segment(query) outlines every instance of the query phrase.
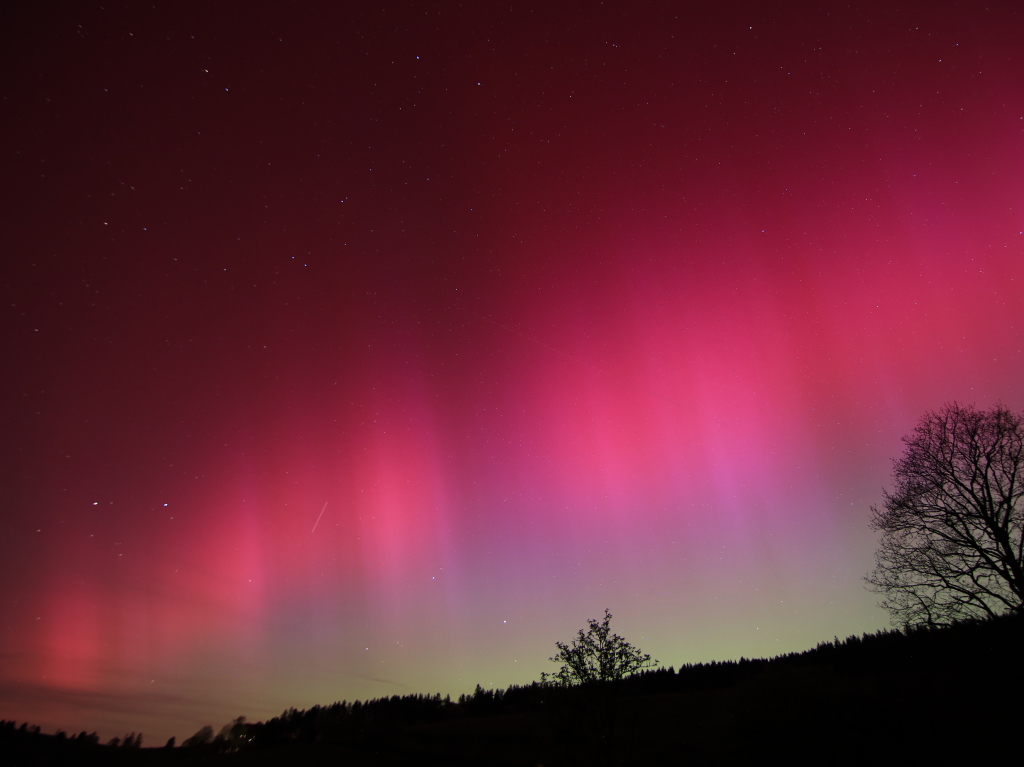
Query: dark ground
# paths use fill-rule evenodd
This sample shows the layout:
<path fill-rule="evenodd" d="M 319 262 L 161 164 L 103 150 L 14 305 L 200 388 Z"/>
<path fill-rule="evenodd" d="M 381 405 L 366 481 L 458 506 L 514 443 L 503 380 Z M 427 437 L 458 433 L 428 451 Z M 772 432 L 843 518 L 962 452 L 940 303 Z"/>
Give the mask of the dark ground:
<path fill-rule="evenodd" d="M 202 749 L 114 749 L 102 746 L 76 747 L 45 736 L 0 739 L 0 762 L 13 767 L 36 765 L 253 765 L 350 765 L 354 767 L 390 767 L 394 765 L 505 765 L 509 767 L 660 764 L 725 765 L 749 764 L 769 758 L 800 764 L 827 761 L 830 765 L 947 763 L 960 757 L 973 759 L 1000 744 L 1008 745 L 1018 731 L 1023 711 L 1018 696 L 1024 676 L 1024 619 L 1008 619 L 904 636 L 893 632 L 820 645 L 813 651 L 766 661 L 749 661 L 682 668 L 678 673 L 654 672 L 628 681 L 610 698 L 593 692 L 527 689 L 514 704 L 493 703 L 489 712 L 471 716 L 468 702 L 441 721 L 395 723 L 349 731 L 341 742 L 290 742 L 224 754 Z"/>

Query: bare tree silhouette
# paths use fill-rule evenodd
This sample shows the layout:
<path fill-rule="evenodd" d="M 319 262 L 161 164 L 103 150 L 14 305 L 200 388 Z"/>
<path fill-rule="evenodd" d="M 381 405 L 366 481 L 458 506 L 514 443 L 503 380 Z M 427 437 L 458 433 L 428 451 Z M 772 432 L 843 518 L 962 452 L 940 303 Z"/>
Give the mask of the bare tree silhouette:
<path fill-rule="evenodd" d="M 568 686 L 593 683 L 618 681 L 631 674 L 653 666 L 659 662 L 634 647 L 621 636 L 610 632 L 611 612 L 606 608 L 604 620 L 599 622 L 595 619 L 588 619 L 589 628 L 586 632 L 581 629 L 570 645 L 556 641 L 559 652 L 549 660 L 562 664 L 561 669 L 553 674 L 542 673 L 542 681 Z"/>
<path fill-rule="evenodd" d="M 883 508 L 872 507 L 872 528 L 882 534 L 874 569 L 866 578 L 872 590 L 884 596 L 880 604 L 890 612 L 894 625 L 944 626 L 958 620 L 992 617 L 1005 612 L 1024 613 L 1024 514 L 1020 508 L 1024 489 L 1024 419 L 1001 405 L 985 411 L 954 403 L 925 415 L 913 433 L 905 438 L 905 455 L 894 463 L 895 489 L 885 493 Z"/>
<path fill-rule="evenodd" d="M 614 764 L 618 759 L 617 727 L 619 716 L 620 683 L 625 677 L 659 663 L 610 630 L 611 612 L 606 608 L 603 622 L 589 618 L 587 631 L 580 630 L 571 644 L 556 642 L 558 653 L 549 659 L 562 667 L 553 674 L 542 673 L 542 682 L 570 689 L 585 720 L 584 729 L 589 731 L 588 740 L 592 749 L 592 760 L 599 764 Z"/>

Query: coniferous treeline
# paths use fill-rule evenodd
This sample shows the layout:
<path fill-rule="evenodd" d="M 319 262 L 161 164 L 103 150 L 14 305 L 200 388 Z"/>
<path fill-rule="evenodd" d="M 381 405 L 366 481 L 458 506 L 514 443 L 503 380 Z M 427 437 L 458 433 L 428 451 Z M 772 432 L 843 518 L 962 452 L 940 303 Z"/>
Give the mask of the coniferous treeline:
<path fill-rule="evenodd" d="M 30 753 L 48 753 L 54 755 L 92 754 L 102 749 L 114 748 L 123 749 L 139 749 L 142 744 L 142 734 L 133 732 L 123 737 L 114 737 L 105 745 L 101 745 L 97 732 L 82 732 L 69 734 L 61 729 L 52 734 L 42 733 L 39 725 L 29 725 L 26 721 L 18 725 L 15 721 L 0 720 L 0 753 L 9 754 Z"/>
<path fill-rule="evenodd" d="M 99 737 L 96 732 L 88 733 L 84 731 L 69 735 L 64 730 L 58 730 L 53 734 L 42 733 L 39 725 L 29 725 L 26 721 L 19 725 L 15 721 L 0 720 L 0 743 L 48 743 L 65 744 L 71 747 L 93 747 L 99 745 Z"/>
<path fill-rule="evenodd" d="M 701 726 L 694 725 L 694 753 L 713 754 L 716 749 L 739 747 L 726 721 L 754 722 L 761 737 L 776 738 L 792 716 L 815 724 L 790 745 L 825 741 L 852 728 L 873 726 L 874 720 L 862 712 L 897 710 L 904 721 L 910 705 L 922 712 L 909 717 L 923 727 L 955 715 L 984 686 L 992 668 L 998 668 L 1001 680 L 1013 686 L 1024 680 L 1024 663 L 1019 652 L 1024 631 L 1024 616 L 1009 615 L 994 620 L 961 623 L 945 629 L 887 630 L 820 643 L 813 649 L 772 658 L 700 663 L 642 671 L 617 683 L 618 697 L 643 720 L 665 716 L 675 722 L 679 711 L 692 719 L 705 717 Z M 500 732 L 505 723 L 528 721 L 535 723 L 535 738 L 551 743 L 565 735 L 559 721 L 588 691 L 535 682 L 491 691 L 480 686 L 455 700 L 447 696 L 417 694 L 314 706 L 304 710 L 292 708 L 266 721 L 251 723 L 240 717 L 223 726 L 218 734 L 207 725 L 173 752 L 220 753 L 282 747 L 292 744 L 338 743 L 356 747 L 393 748 L 408 733 L 472 731 L 489 719 L 488 731 Z M 141 736 L 133 734 L 101 746 L 95 733 L 45 735 L 36 727 L 0 721 L 0 745 L 35 743 L 46 750 L 89 748 L 129 756 L 123 746 L 141 746 Z M 892 748 L 901 747 L 896 733 L 882 737 Z M 658 741 L 645 733 L 644 742 Z M 814 702 L 828 699 L 829 707 Z M 932 703 L 942 700 L 941 710 Z"/>
<path fill-rule="evenodd" d="M 724 690 L 752 681 L 770 670 L 784 679 L 790 675 L 796 688 L 797 669 L 817 669 L 851 677 L 932 672 L 937 667 L 972 666 L 977 658 L 996 653 L 1017 653 L 1024 624 L 1024 616 L 1007 615 L 994 620 L 965 622 L 943 629 L 913 628 L 905 630 L 886 630 L 819 643 L 814 649 L 770 658 L 687 664 L 677 670 L 673 667 L 645 670 L 621 681 L 621 696 L 628 697 Z M 416 694 L 315 706 L 306 710 L 290 709 L 265 722 L 245 723 L 243 717 L 228 725 L 207 746 L 221 751 L 252 747 L 275 746 L 291 742 L 376 741 L 392 736 L 408 726 L 454 720 L 536 713 L 571 699 L 577 691 L 537 682 L 527 685 L 513 685 L 505 689 L 487 690 L 478 685 L 473 693 L 452 701 L 449 696 Z"/>

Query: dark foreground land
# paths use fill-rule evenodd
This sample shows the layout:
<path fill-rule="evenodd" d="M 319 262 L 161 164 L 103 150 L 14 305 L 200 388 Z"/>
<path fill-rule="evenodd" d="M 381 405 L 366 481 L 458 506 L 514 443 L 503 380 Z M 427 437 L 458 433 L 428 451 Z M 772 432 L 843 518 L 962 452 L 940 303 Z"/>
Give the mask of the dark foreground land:
<path fill-rule="evenodd" d="M 117 748 L 84 745 L 5 727 L 0 738 L 0 762 L 7 765 L 214 765 L 233 766 L 312 765 L 387 767 L 402 765 L 483 765 L 534 766 L 691 764 L 696 765 L 747 764 L 773 757 L 790 763 L 869 764 L 914 764 L 980 757 L 1010 747 L 1021 723 L 1020 689 L 1024 680 L 1024 618 L 1013 616 L 932 631 L 888 632 L 821 644 L 814 650 L 773 659 L 704 664 L 647 672 L 624 681 L 617 689 L 557 689 L 535 685 L 494 692 L 480 690 L 455 702 L 422 695 L 288 711 L 271 721 L 236 727 L 233 740 L 193 748 Z"/>

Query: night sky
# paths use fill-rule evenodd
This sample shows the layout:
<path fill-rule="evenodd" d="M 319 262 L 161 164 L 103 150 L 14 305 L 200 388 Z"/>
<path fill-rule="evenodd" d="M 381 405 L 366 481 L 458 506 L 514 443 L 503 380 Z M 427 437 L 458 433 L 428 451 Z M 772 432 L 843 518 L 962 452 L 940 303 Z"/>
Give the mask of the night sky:
<path fill-rule="evenodd" d="M 254 720 L 334 700 L 505 687 L 538 679 L 556 645 L 610 608 L 613 628 L 666 665 L 785 653 L 889 624 L 864 584 L 876 543 L 867 523 L 907 435 L 925 412 L 951 402 L 1024 407 L 1024 16 L 1019 3 L 395 2 L 106 2 L 5 3 L 0 34 L 3 349 L 0 529 L 0 717 L 110 736 L 142 730 L 149 746 L 243 714 Z"/>

